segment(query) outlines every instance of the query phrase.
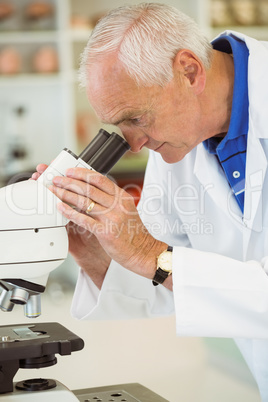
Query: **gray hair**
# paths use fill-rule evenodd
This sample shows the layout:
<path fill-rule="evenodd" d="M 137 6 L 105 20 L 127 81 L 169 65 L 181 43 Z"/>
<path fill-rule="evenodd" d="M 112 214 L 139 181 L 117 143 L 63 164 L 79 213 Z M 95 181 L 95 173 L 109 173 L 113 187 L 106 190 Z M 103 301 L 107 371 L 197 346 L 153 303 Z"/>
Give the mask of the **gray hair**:
<path fill-rule="evenodd" d="M 173 61 L 179 50 L 184 49 L 192 50 L 202 62 L 207 70 L 210 66 L 212 50 L 211 44 L 202 33 L 195 21 L 175 8 L 167 5 L 155 3 L 144 3 L 132 6 L 122 6 L 111 11 L 99 21 L 92 33 L 81 57 L 79 76 L 80 86 L 87 86 L 87 76 L 90 72 L 89 65 L 110 53 L 116 52 L 119 59 L 123 64 L 128 74 L 138 85 L 147 86 L 157 85 L 164 86 L 173 79 Z"/>

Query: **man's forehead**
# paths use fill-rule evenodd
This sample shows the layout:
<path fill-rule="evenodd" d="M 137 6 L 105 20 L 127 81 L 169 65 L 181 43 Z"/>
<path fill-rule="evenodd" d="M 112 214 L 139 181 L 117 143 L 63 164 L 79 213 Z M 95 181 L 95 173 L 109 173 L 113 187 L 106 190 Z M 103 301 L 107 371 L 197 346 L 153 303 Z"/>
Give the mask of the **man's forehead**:
<path fill-rule="evenodd" d="M 134 81 L 129 77 L 122 67 L 117 65 L 119 64 L 116 61 L 113 65 L 113 59 L 106 58 L 101 62 L 99 61 L 95 64 L 91 66 L 88 71 L 88 77 L 87 94 L 89 98 L 110 97 L 116 97 L 119 99 L 124 97 L 127 92 L 133 94 L 136 90 L 136 85 Z"/>
<path fill-rule="evenodd" d="M 149 107 L 150 89 L 146 88 L 138 87 L 134 80 L 128 76 L 125 70 L 120 66 L 115 67 L 110 64 L 105 63 L 105 59 L 101 64 L 97 63 L 90 71 L 87 90 L 87 94 L 90 102 L 95 110 L 98 116 L 104 123 L 117 124 L 124 120 L 135 117 L 136 113 L 141 113 Z"/>

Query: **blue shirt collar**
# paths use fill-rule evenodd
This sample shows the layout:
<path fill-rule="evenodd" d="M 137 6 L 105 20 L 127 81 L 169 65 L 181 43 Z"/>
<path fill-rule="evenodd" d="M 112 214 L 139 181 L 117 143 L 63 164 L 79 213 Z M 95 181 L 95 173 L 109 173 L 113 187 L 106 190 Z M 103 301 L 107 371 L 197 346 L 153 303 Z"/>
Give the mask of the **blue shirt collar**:
<path fill-rule="evenodd" d="M 219 142 L 219 139 L 215 137 L 207 140 L 203 142 L 206 149 L 212 153 L 216 153 L 216 147 L 223 149 L 228 141 L 236 138 L 242 135 L 247 135 L 248 129 L 248 108 L 249 104 L 248 99 L 248 86 L 247 82 L 248 70 L 248 58 L 249 52 L 245 43 L 239 39 L 232 36 L 223 35 L 213 41 L 212 44 L 214 49 L 231 54 L 233 54 L 234 64 L 234 82 L 231 117 L 229 128 L 225 137 Z"/>

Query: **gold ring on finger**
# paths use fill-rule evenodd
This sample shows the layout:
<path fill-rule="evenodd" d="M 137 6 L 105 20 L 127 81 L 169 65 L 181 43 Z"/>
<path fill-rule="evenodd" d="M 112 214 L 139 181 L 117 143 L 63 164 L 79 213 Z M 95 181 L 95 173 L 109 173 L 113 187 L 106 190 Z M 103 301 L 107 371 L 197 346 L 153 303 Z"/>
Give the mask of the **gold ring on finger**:
<path fill-rule="evenodd" d="M 95 202 L 93 201 L 91 201 L 87 208 L 85 212 L 87 213 L 85 214 L 90 214 L 90 213 L 93 209 L 95 205 Z"/>

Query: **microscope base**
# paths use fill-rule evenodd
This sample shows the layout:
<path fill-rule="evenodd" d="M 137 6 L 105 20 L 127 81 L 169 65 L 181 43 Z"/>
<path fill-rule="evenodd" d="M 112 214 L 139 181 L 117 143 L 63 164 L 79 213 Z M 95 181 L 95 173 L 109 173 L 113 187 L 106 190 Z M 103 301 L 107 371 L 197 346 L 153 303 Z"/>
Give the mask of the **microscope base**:
<path fill-rule="evenodd" d="M 136 383 L 130 384 L 124 384 L 77 390 L 72 392 L 60 382 L 56 381 L 56 386 L 55 388 L 43 391 L 32 391 L 32 392 L 17 390 L 15 387 L 13 392 L 0 395 L 0 402 L 72 402 L 99 401 L 106 402 L 110 401 L 145 402 L 169 402 L 142 385 Z"/>
<path fill-rule="evenodd" d="M 0 395 L 0 402 L 59 402 L 78 402 L 79 400 L 71 391 L 62 384 L 56 381 L 56 387 L 52 389 L 44 390 L 46 391 L 27 391 L 17 390 L 14 385 L 14 392 L 7 393 Z"/>

